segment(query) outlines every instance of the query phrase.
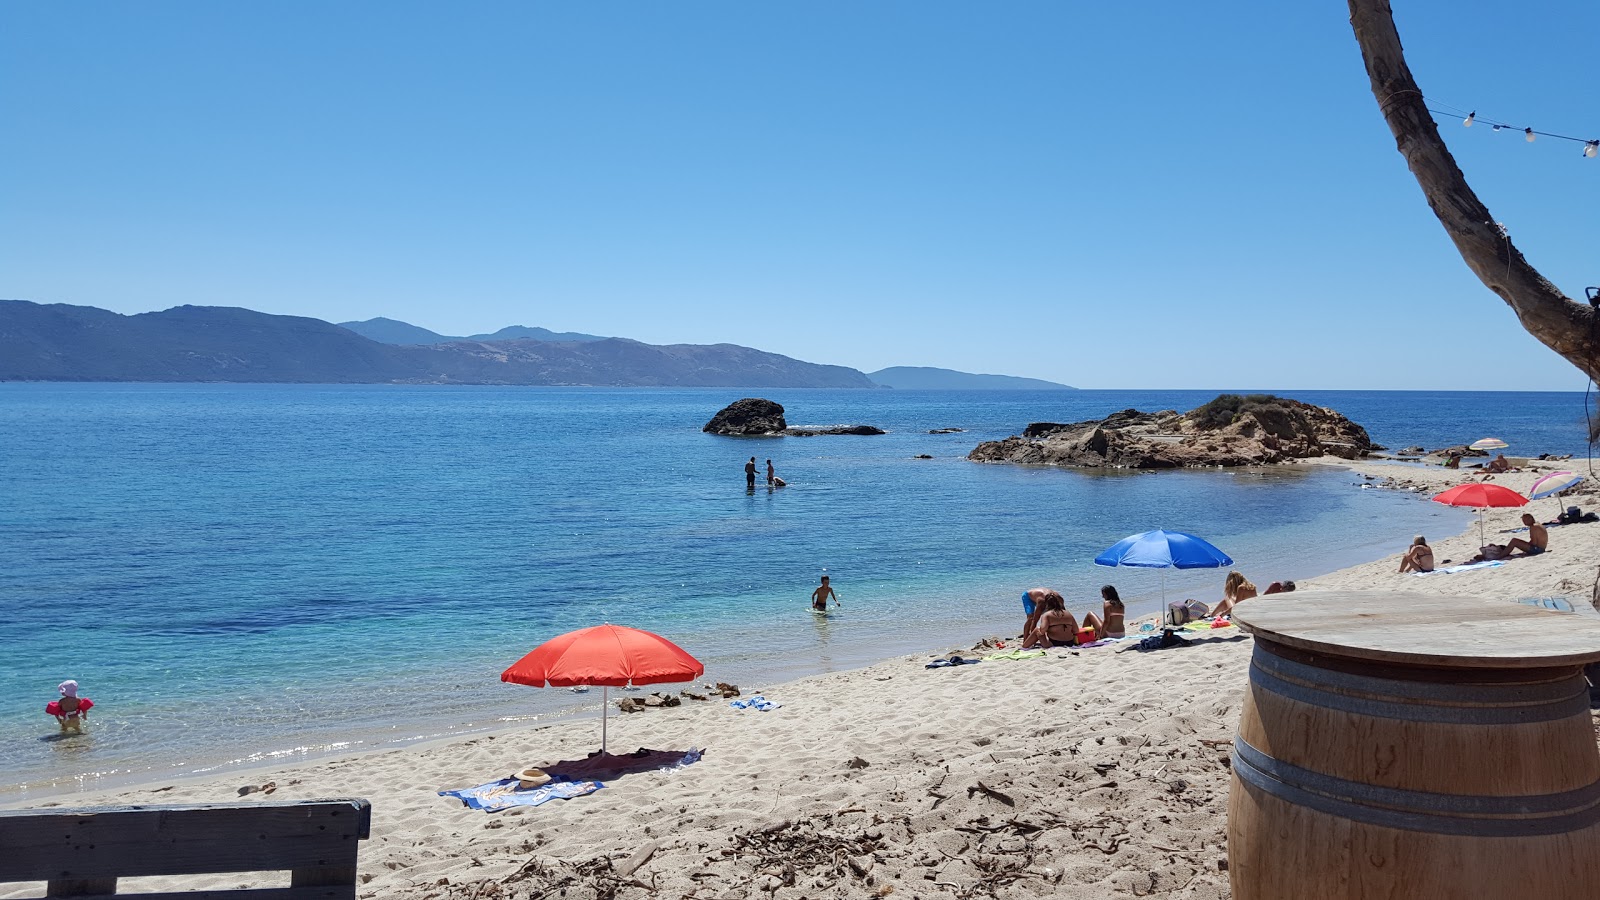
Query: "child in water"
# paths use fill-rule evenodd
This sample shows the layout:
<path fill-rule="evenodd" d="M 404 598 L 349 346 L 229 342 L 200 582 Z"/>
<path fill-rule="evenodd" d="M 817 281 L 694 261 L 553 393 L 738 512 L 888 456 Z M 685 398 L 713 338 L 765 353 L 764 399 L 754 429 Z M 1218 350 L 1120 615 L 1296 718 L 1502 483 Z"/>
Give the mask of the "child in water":
<path fill-rule="evenodd" d="M 828 609 L 827 601 L 831 596 L 835 606 L 842 606 L 836 593 L 829 583 L 829 576 L 822 574 L 820 586 L 815 589 L 811 597 L 813 611 L 824 612 Z"/>
<path fill-rule="evenodd" d="M 69 679 L 57 686 L 62 699 L 48 702 L 46 712 L 56 718 L 62 732 L 80 733 L 83 722 L 87 721 L 89 709 L 95 704 L 88 697 L 78 697 L 79 684 L 74 680 Z"/>

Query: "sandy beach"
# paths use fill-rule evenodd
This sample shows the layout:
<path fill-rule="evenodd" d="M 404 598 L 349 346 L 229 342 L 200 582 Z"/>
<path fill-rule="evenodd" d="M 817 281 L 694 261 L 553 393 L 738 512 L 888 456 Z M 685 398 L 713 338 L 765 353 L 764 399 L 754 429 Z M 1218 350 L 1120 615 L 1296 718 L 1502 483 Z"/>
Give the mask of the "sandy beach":
<path fill-rule="evenodd" d="M 282 768 L 29 803 L 36 807 L 240 801 L 240 787 L 272 785 L 241 800 L 364 797 L 373 803 L 373 832 L 360 854 L 360 897 L 739 897 L 1227 897 L 1226 808 L 1231 744 L 1241 705 L 1251 640 L 1231 626 L 1197 636 L 1191 646 L 1141 653 L 1124 644 L 932 670 L 925 663 L 971 645 L 892 659 L 857 671 L 739 687 L 782 705 L 768 712 L 735 708 L 720 699 L 611 717 L 611 751 L 705 749 L 703 760 L 675 770 L 627 774 L 588 796 L 495 814 L 472 810 L 435 792 L 493 781 L 523 767 L 579 759 L 599 747 L 598 721 L 589 719 Z M 1561 595 L 1587 613 L 1600 553 L 1600 523 L 1551 528 L 1550 552 L 1497 567 L 1421 577 L 1396 573 L 1400 545 L 1389 557 L 1301 582 L 1299 591 L 1360 588 L 1515 599 Z M 1473 476 L 1471 472 L 1376 461 L 1338 463 L 1376 487 L 1432 494 Z M 1441 566 L 1466 561 L 1480 544 L 1475 521 L 1462 535 L 1427 535 Z M 1540 521 L 1553 519 L 1558 507 L 1595 505 L 1600 492 L 1586 483 L 1576 494 L 1529 505 Z M 1497 483 L 1522 492 L 1544 472 L 1584 465 L 1575 459 L 1493 477 Z M 1504 543 L 1524 509 L 1491 509 L 1484 519 L 1489 541 Z M 176 881 L 184 889 L 274 883 L 231 875 Z M 38 884 L 7 886 L 0 896 L 43 896 Z M 1244 565 L 1241 570 L 1261 587 L 1275 578 Z M 163 882 L 129 878 L 125 890 Z M 1296 602 L 1293 593 L 1249 602 Z M 1075 612 L 1088 607 L 1082 598 L 1068 598 Z"/>

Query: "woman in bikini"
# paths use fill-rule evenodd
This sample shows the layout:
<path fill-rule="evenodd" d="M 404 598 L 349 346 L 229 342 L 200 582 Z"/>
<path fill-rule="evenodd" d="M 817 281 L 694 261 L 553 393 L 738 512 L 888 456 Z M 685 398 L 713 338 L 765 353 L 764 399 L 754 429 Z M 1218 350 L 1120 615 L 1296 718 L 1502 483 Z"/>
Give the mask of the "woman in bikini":
<path fill-rule="evenodd" d="M 1040 604 L 1040 613 L 1032 632 L 1025 636 L 1023 649 L 1048 648 L 1055 646 L 1071 646 L 1075 644 L 1078 625 L 1071 613 L 1065 610 L 1064 599 L 1058 592 L 1052 590 L 1046 594 Z"/>
<path fill-rule="evenodd" d="M 1237 603 L 1258 596 L 1258 588 L 1240 573 L 1236 571 L 1230 571 L 1225 579 L 1224 590 L 1224 598 L 1210 613 L 1213 618 L 1232 614 L 1232 610 Z"/>
<path fill-rule="evenodd" d="M 1434 570 L 1434 557 L 1433 552 L 1422 535 L 1417 535 L 1414 539 L 1413 543 L 1402 556 L 1398 573 L 1417 572 L 1430 572 Z"/>
<path fill-rule="evenodd" d="M 1095 616 L 1092 612 L 1084 614 L 1084 626 L 1095 630 L 1095 640 L 1125 637 L 1125 608 L 1114 586 L 1106 585 L 1101 588 L 1101 595 L 1103 603 L 1102 614 L 1103 618 Z"/>

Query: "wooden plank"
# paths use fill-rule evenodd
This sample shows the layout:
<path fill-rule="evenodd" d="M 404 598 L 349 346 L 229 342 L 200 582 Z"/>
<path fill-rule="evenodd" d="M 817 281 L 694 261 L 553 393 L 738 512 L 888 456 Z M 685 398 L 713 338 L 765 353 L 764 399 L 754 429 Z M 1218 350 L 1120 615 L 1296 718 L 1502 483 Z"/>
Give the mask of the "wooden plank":
<path fill-rule="evenodd" d="M 1258 638 L 1306 650 L 1353 658 L 1425 666 L 1506 669 L 1564 666 L 1600 662 L 1600 619 L 1481 597 L 1422 595 L 1399 592 L 1307 590 L 1252 599 L 1237 605 L 1232 621 Z"/>
<path fill-rule="evenodd" d="M 356 900 L 356 885 L 349 884 L 337 886 L 244 889 L 227 889 L 147 893 L 120 893 L 113 896 L 133 900 Z"/>
<path fill-rule="evenodd" d="M 183 806 L 140 806 L 41 811 L 23 810 L 0 812 L 0 882 L 84 880 L 149 875 L 172 875 L 335 868 L 354 870 L 360 841 L 369 835 L 371 807 L 367 800 L 343 799 Z"/>

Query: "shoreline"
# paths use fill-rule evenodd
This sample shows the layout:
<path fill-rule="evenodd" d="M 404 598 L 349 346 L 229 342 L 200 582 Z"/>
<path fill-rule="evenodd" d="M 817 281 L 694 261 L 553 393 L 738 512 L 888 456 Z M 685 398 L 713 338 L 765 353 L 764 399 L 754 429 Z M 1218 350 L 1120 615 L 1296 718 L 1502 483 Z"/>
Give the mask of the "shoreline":
<path fill-rule="evenodd" d="M 770 887 L 776 897 L 815 896 L 825 880 L 853 896 L 896 894 L 950 898 L 975 889 L 1010 896 L 1100 897 L 1115 892 L 1194 898 L 1228 897 L 1224 833 L 1230 747 L 1242 700 L 1251 639 L 1232 628 L 1201 636 L 1193 646 L 1143 654 L 1117 647 L 1051 650 L 1045 658 L 926 670 L 931 652 L 902 654 L 850 671 L 802 676 L 764 689 L 783 708 L 763 713 L 710 702 L 611 717 L 611 749 L 704 747 L 705 759 L 675 772 L 627 774 L 591 796 L 492 815 L 470 810 L 433 792 L 487 782 L 523 766 L 581 758 L 599 745 L 593 718 L 498 728 L 386 749 L 6 804 L 5 808 L 65 808 L 91 804 L 240 802 L 239 786 L 276 782 L 272 800 L 361 795 L 374 801 L 373 838 L 361 849 L 359 897 L 467 897 L 492 887 L 514 897 L 564 886 L 571 896 L 651 896 L 629 880 L 675 895 L 711 896 L 732 887 Z M 1583 613 L 1600 555 L 1600 524 L 1551 528 L 1551 552 L 1495 568 L 1419 577 L 1394 572 L 1399 552 L 1300 581 L 1300 591 L 1355 587 L 1505 597 L 1565 595 Z M 1308 462 L 1344 468 L 1388 489 L 1434 492 L 1468 473 L 1390 462 Z M 1477 522 L 1469 521 L 1462 532 L 1432 541 L 1437 559 L 1461 560 L 1477 547 Z M 1488 539 L 1503 541 L 1522 509 L 1498 509 L 1485 516 Z M 192 888 L 236 885 L 238 876 L 147 880 Z M 1524 491 L 1537 472 L 1496 476 L 1496 482 Z M 648 846 L 654 853 L 624 878 L 615 868 Z M 1559 506 L 1595 504 L 1596 486 Z M 1555 500 L 1530 505 L 1542 521 L 1553 516 Z M 1250 602 L 1293 601 L 1293 594 Z"/>
<path fill-rule="evenodd" d="M 356 717 L 342 730 L 267 733 L 264 740 L 209 757 L 196 748 L 163 760 L 149 753 L 127 759 L 126 765 L 96 767 L 80 766 L 67 774 L 34 776 L 0 788 L 0 808 L 54 801 L 117 790 L 133 790 L 177 780 L 234 778 L 253 772 L 425 746 L 511 730 L 546 727 L 589 717 L 598 711 L 598 691 L 579 697 L 556 690 L 532 690 L 495 684 L 470 694 L 456 693 L 468 703 L 437 707 L 448 712 L 420 721 Z M 747 654 L 743 640 L 702 655 L 709 679 L 745 685 L 783 683 L 820 674 L 861 669 L 894 658 L 927 652 L 930 647 L 965 649 L 981 638 L 1009 638 L 1008 632 L 1021 626 L 1021 613 L 1008 589 L 994 590 L 996 584 L 1023 584 L 1017 575 L 987 572 L 965 576 L 926 619 L 884 631 L 894 623 L 875 610 L 866 621 L 859 606 L 848 613 L 842 632 L 836 619 L 831 645 L 824 622 L 815 635 L 810 627 L 796 625 L 789 636 L 778 635 L 782 653 L 769 646 Z M 1220 588 L 1222 573 L 1214 570 L 1169 571 L 1158 578 L 1146 570 L 1104 570 L 1089 565 L 1085 560 L 1068 563 L 1059 583 L 1051 574 L 1023 574 L 1020 578 L 1062 586 L 1079 614 L 1091 607 L 1090 597 L 1102 579 L 1116 582 L 1128 603 L 1130 623 L 1153 616 L 1160 610 L 1160 583 L 1172 599 L 1187 596 L 1206 598 Z M 1362 520 L 1343 511 L 1332 520 L 1342 536 L 1357 539 L 1328 550 L 1309 546 L 1304 532 L 1293 536 L 1276 527 L 1254 533 L 1247 572 L 1258 576 L 1262 586 L 1274 579 L 1335 571 L 1370 555 L 1375 545 L 1343 524 Z M 1314 481 L 1324 490 L 1350 491 L 1352 482 L 1342 461 L 1322 466 L 1295 465 L 1255 467 L 1228 472 L 1187 473 L 1224 479 Z M 930 584 L 913 583 L 894 586 L 900 596 L 929 596 L 918 592 Z M 1315 564 L 1304 568 L 1295 552 L 1280 552 L 1283 544 L 1305 550 Z M 1393 510 L 1406 499 L 1368 497 Z M 476 674 L 494 680 L 500 666 Z M 120 722 L 109 738 L 124 740 Z M 1262 546 L 1261 534 L 1275 535 Z M 879 635 L 864 641 L 864 632 Z"/>

